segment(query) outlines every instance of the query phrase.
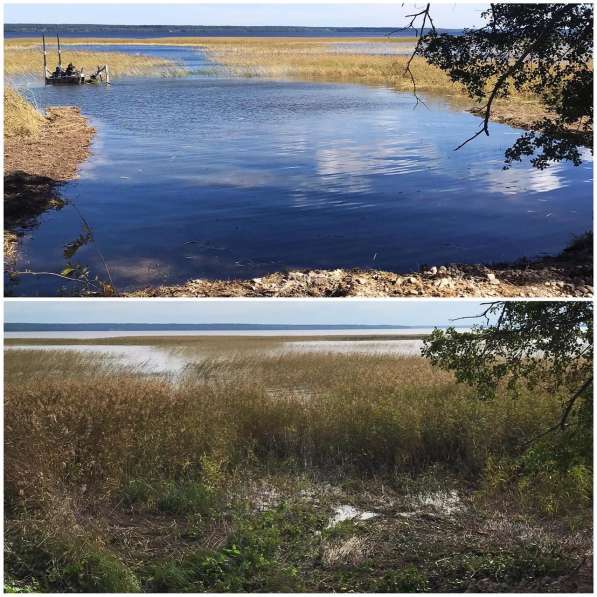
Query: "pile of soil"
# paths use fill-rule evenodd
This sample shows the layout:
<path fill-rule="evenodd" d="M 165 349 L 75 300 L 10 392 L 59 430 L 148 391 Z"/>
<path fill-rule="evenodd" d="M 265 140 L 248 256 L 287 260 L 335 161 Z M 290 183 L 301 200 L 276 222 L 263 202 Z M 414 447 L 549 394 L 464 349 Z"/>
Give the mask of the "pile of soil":
<path fill-rule="evenodd" d="M 47 209 L 60 209 L 64 204 L 58 193 L 60 184 L 75 177 L 80 163 L 89 155 L 92 138 L 95 131 L 77 107 L 56 107 L 48 109 L 46 120 L 38 134 L 28 137 L 17 136 L 5 138 L 4 151 L 4 199 L 5 255 L 15 255 L 18 234 L 21 229 L 35 226 L 38 217 Z"/>
<path fill-rule="evenodd" d="M 452 264 L 445 266 L 425 268 L 422 272 L 402 274 L 375 270 L 344 269 L 326 270 L 311 270 L 280 272 L 249 280 L 192 280 L 180 285 L 152 287 L 129 293 L 128 296 L 165 297 L 389 297 L 397 296 L 456 297 L 589 297 L 593 295 L 592 250 L 592 235 L 588 235 L 574 243 L 559 256 L 492 266 Z"/>

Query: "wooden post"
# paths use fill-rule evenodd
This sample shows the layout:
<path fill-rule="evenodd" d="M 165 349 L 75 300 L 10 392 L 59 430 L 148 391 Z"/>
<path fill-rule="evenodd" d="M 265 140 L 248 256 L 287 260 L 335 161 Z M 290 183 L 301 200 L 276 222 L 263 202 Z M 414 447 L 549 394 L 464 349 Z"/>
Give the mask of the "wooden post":
<path fill-rule="evenodd" d="M 59 35 L 57 34 L 56 36 L 57 40 L 58 58 L 58 65 L 60 66 L 62 65 L 61 58 L 61 51 Z"/>
<path fill-rule="evenodd" d="M 46 48 L 45 35 L 46 34 L 42 35 L 43 56 L 44 74 L 44 82 L 46 82 L 47 78 L 47 55 Z"/>
<path fill-rule="evenodd" d="M 110 81 L 109 70 L 107 63 L 105 66 L 106 80 L 106 85 L 110 85 Z"/>

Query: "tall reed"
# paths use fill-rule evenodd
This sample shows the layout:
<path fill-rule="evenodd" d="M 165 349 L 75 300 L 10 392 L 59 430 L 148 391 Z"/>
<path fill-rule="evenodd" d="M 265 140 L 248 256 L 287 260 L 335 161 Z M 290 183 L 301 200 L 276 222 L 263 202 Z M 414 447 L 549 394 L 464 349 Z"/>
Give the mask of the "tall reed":
<path fill-rule="evenodd" d="M 233 468 L 253 463 L 293 462 L 302 468 L 344 469 L 365 475 L 420 471 L 432 465 L 442 465 L 474 480 L 481 474 L 487 457 L 499 458 L 516 451 L 521 441 L 553 423 L 558 413 L 558 398 L 542 392 L 524 395 L 515 401 L 503 397 L 487 402 L 478 400 L 471 389 L 457 384 L 448 374 L 434 370 L 424 359 L 386 356 L 291 355 L 219 359 L 204 362 L 189 370 L 181 383 L 105 369 L 66 353 L 42 354 L 29 351 L 9 351 L 6 370 L 5 443 L 6 495 L 17 503 L 23 503 L 23 496 L 40 504 L 48 494 L 80 492 L 82 486 L 98 500 L 109 499 L 134 479 L 170 479 L 201 475 L 203 457 L 216 458 Z M 39 374 L 32 374 L 29 363 L 36 359 Z"/>

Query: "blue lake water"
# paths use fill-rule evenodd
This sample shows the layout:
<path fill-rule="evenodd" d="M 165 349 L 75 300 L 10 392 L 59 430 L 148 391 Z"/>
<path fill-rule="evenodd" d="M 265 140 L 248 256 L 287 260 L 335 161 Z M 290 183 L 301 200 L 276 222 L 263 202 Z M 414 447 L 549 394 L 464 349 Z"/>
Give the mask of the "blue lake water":
<path fill-rule="evenodd" d="M 408 272 L 425 264 L 494 262 L 559 252 L 574 236 L 592 228 L 592 161 L 590 155 L 579 168 L 563 162 L 540 172 L 525 162 L 503 171 L 503 154 L 521 132 L 504 125 L 492 124 L 490 137 L 477 139 L 456 153 L 452 150 L 479 127 L 480 120 L 437 98 L 427 98 L 429 107 L 414 108 L 413 95 L 379 87 L 232 77 L 209 62 L 201 51 L 188 48 L 124 47 L 128 51 L 159 54 L 179 60 L 193 72 L 189 77 L 118 79 L 109 87 L 44 87 L 29 83 L 27 92 L 40 106 L 79 105 L 97 129 L 92 156 L 82 167 L 79 179 L 62 186 L 62 196 L 73 203 L 88 222 L 119 290 L 138 288 L 149 284 L 182 282 L 190 278 L 248 278 L 291 268 L 369 268 Z M 81 234 L 81 219 L 72 205 L 42 215 L 38 226 L 26 232 L 19 266 L 38 271 L 60 271 L 65 266 L 64 246 Z M 60 292 L 61 281 L 25 276 L 6 290 L 15 295 L 50 295 Z M 105 278 L 95 246 L 86 244 L 72 259 Z"/>

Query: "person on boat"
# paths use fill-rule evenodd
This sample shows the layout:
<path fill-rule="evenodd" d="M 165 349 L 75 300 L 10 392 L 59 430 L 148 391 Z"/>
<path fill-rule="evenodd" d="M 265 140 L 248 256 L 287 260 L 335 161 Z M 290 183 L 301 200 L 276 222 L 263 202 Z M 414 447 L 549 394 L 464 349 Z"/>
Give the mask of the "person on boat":
<path fill-rule="evenodd" d="M 75 73 L 75 69 L 73 64 L 71 63 L 69 63 L 65 72 L 66 76 L 71 76 Z"/>
<path fill-rule="evenodd" d="M 59 65 L 57 65 L 55 70 L 53 74 L 54 77 L 57 78 L 62 76 L 63 74 L 63 70 L 61 66 Z"/>

